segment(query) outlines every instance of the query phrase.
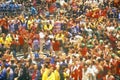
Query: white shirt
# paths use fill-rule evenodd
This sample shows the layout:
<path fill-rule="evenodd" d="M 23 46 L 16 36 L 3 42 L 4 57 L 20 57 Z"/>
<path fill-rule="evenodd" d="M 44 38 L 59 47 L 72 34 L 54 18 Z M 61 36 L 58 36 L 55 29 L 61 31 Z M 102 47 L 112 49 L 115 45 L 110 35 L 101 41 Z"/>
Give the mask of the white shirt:
<path fill-rule="evenodd" d="M 107 27 L 107 31 L 110 32 L 115 30 L 114 26 L 109 26 L 111 27 Z"/>
<path fill-rule="evenodd" d="M 87 70 L 86 72 L 83 68 L 82 71 L 82 76 L 83 74 L 82 79 L 83 80 L 89 80 Z"/>
<path fill-rule="evenodd" d="M 54 35 L 52 34 L 48 36 L 50 39 L 54 39 Z"/>
<path fill-rule="evenodd" d="M 88 67 L 87 72 L 87 73 L 91 73 L 93 76 L 97 75 L 95 74 L 99 72 L 98 71 L 97 68 L 93 65 L 92 67 Z"/>
<path fill-rule="evenodd" d="M 39 35 L 42 40 L 45 36 L 46 35 L 42 32 L 40 32 Z"/>
<path fill-rule="evenodd" d="M 64 0 L 60 0 L 60 4 L 62 7 L 65 3 L 65 1 Z"/>
<path fill-rule="evenodd" d="M 90 74 L 94 77 L 91 79 L 96 80 L 96 75 L 98 72 L 97 68 L 95 67 L 97 66 L 92 65 L 92 66 L 87 68 L 86 74 Z"/>

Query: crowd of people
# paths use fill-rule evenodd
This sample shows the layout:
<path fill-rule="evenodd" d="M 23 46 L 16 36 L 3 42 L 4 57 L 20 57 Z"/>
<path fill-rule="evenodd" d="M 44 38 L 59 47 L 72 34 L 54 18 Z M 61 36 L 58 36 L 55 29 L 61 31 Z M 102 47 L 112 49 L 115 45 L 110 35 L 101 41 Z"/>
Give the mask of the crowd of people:
<path fill-rule="evenodd" d="M 22 7 L 21 4 L 16 3 L 18 2 L 5 1 L 1 1 L 0 4 L 0 14 L 5 15 L 13 13 L 17 13 L 18 15 L 18 10 L 20 12 Z"/>
<path fill-rule="evenodd" d="M 120 17 L 119 19 L 120 11 L 120 7 L 118 6 L 114 7 L 114 3 L 113 0 L 38 0 L 39 2 L 36 0 L 18 0 L 18 2 L 22 5 L 23 9 L 20 14 L 16 15 L 2 15 L 0 19 L 0 80 L 120 80 L 120 22 Z M 22 56 L 18 56 L 18 54 L 22 54 Z M 17 2 L 13 0 L 12 4 L 13 3 Z"/>

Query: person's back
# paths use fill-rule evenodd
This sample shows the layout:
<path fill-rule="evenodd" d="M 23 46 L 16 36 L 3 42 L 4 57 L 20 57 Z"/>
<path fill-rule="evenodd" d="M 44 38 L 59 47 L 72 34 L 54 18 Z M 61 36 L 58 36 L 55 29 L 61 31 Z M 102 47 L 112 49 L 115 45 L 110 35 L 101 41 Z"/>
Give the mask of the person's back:
<path fill-rule="evenodd" d="M 60 70 L 59 75 L 60 73 L 60 80 L 64 80 L 64 77 L 63 70 Z"/>
<path fill-rule="evenodd" d="M 37 10 L 33 7 L 31 7 L 31 14 L 33 15 L 37 14 Z"/>
<path fill-rule="evenodd" d="M 19 80 L 30 80 L 29 72 L 27 67 L 23 66 L 23 67 L 20 73 L 21 74 L 18 79 Z"/>
<path fill-rule="evenodd" d="M 52 46 L 54 51 L 59 51 L 60 49 L 60 42 L 56 40 L 52 43 Z"/>
<path fill-rule="evenodd" d="M 0 80 L 7 80 L 7 72 L 6 68 L 4 68 L 1 73 L 1 77 Z"/>
<path fill-rule="evenodd" d="M 60 75 L 58 71 L 56 69 L 54 72 L 55 76 L 55 80 L 60 80 Z"/>
<path fill-rule="evenodd" d="M 33 48 L 34 50 L 38 50 L 39 48 L 39 40 L 35 39 L 33 42 Z"/>
<path fill-rule="evenodd" d="M 51 48 L 51 40 L 49 39 L 47 40 L 46 40 L 45 44 L 45 48 L 46 50 L 50 50 Z"/>
<path fill-rule="evenodd" d="M 36 52 L 34 52 L 34 58 L 37 59 L 39 58 L 39 54 L 36 50 Z"/>
<path fill-rule="evenodd" d="M 8 76 L 8 80 L 13 80 L 14 78 L 14 74 L 13 69 L 10 68 L 9 70 L 9 74 L 7 74 Z"/>
<path fill-rule="evenodd" d="M 48 78 L 48 77 L 50 70 L 47 68 L 46 68 L 42 76 L 42 80 L 47 80 Z"/>

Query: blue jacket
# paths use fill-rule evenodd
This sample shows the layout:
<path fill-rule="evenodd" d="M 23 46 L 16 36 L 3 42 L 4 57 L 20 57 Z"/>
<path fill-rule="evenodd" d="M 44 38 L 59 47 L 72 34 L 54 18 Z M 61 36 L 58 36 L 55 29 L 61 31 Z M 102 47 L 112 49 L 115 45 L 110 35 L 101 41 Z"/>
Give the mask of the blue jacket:
<path fill-rule="evenodd" d="M 7 80 L 7 72 L 6 68 L 4 68 L 1 73 L 0 76 L 0 80 Z"/>

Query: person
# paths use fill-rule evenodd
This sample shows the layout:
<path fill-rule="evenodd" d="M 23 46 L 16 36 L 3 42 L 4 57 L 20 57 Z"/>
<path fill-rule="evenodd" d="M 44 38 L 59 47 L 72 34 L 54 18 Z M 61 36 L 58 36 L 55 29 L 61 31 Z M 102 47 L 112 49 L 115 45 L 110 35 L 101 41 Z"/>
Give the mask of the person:
<path fill-rule="evenodd" d="M 36 9 L 36 7 L 35 9 L 32 5 L 31 7 L 31 15 L 36 15 L 38 13 Z"/>
<path fill-rule="evenodd" d="M 108 73 L 103 80 L 115 80 L 114 76 L 112 75 L 110 71 Z"/>
<path fill-rule="evenodd" d="M 4 62 L 3 68 L 0 75 L 1 76 L 0 79 L 3 80 L 7 80 L 7 69 L 8 65 L 5 63 Z"/>
<path fill-rule="evenodd" d="M 28 66 L 29 68 L 29 64 L 26 64 L 25 63 L 21 64 L 22 67 L 20 69 L 18 77 L 18 80 L 30 80 L 29 71 Z"/>
<path fill-rule="evenodd" d="M 57 56 L 60 50 L 60 42 L 57 40 L 53 40 L 52 43 L 52 47 L 54 52 L 55 50 L 55 53 Z"/>
<path fill-rule="evenodd" d="M 38 69 L 37 65 L 34 65 L 34 70 L 32 74 L 32 80 L 39 80 L 40 78 L 39 79 L 40 75 L 40 71 Z"/>
<path fill-rule="evenodd" d="M 52 24 L 48 23 L 47 22 L 44 26 L 44 30 L 47 31 L 51 31 L 53 28 Z"/>
<path fill-rule="evenodd" d="M 60 68 L 60 65 L 56 65 L 56 69 L 54 71 L 55 76 L 55 80 L 60 80 L 60 76 L 59 72 Z"/>
<path fill-rule="evenodd" d="M 82 80 L 88 80 L 89 79 L 87 71 L 88 66 L 89 65 L 85 64 L 83 69 L 82 70 L 83 74 L 82 77 L 83 75 Z"/>
<path fill-rule="evenodd" d="M 38 50 L 36 50 L 33 52 L 34 58 L 33 59 L 35 60 L 40 58 L 40 56 L 38 52 Z"/>
<path fill-rule="evenodd" d="M 54 71 L 55 67 L 52 63 L 50 66 L 52 66 L 50 68 L 50 72 L 48 76 L 48 79 L 46 80 L 57 80 L 55 79 L 55 75 Z"/>
<path fill-rule="evenodd" d="M 9 78 L 8 76 L 8 80 L 13 80 L 14 78 L 14 73 L 12 68 L 10 67 L 8 68 L 7 69 Z"/>
<path fill-rule="evenodd" d="M 34 49 L 35 51 L 40 49 L 39 46 L 39 40 L 36 38 L 34 38 L 32 46 L 33 47 L 33 51 Z"/>
<path fill-rule="evenodd" d="M 44 71 L 42 75 L 42 80 L 48 80 L 49 75 L 50 73 L 50 69 L 49 62 L 47 63 L 45 63 L 44 67 L 45 67 Z"/>
<path fill-rule="evenodd" d="M 40 50 L 42 53 L 43 50 L 43 46 L 45 45 L 43 45 L 45 41 L 45 33 L 42 29 L 39 33 L 40 41 Z"/>
<path fill-rule="evenodd" d="M 6 59 L 4 60 L 0 60 L 1 71 L 0 76 L 1 80 L 5 75 L 5 80 L 12 78 L 20 80 L 29 80 L 33 79 L 34 80 L 40 78 L 43 80 L 52 80 L 50 79 L 59 80 L 68 80 L 72 79 L 72 78 L 76 80 L 80 79 L 87 80 L 89 79 L 94 80 L 102 80 L 105 75 L 105 79 L 119 79 L 119 72 L 120 74 L 119 65 L 119 44 L 120 46 L 119 39 L 119 25 L 116 17 L 119 13 L 119 8 L 113 8 L 113 2 L 106 0 L 100 0 L 96 3 L 98 1 L 92 0 L 94 1 L 82 0 L 38 0 L 41 2 L 37 4 L 37 0 L 32 1 L 26 0 L 20 0 L 15 2 L 15 7 L 20 3 L 22 10 L 17 8 L 15 11 L 15 15 L 11 15 L 12 11 L 10 14 L 5 14 L 10 11 L 4 9 L 8 8 L 6 2 L 1 1 L 0 6 L 0 13 L 3 17 L 0 17 L 0 26 L 1 30 L 0 39 L 0 55 L 1 59 Z M 13 8 L 13 3 L 9 5 Z M 24 50 L 20 52 L 20 47 Z M 35 5 L 31 5 L 34 1 Z M 22 56 L 18 54 L 21 52 Z M 11 60 L 14 59 L 14 61 Z"/>
<path fill-rule="evenodd" d="M 22 49 L 24 48 L 22 48 L 24 44 L 24 40 L 22 35 L 19 35 L 18 38 L 19 50 L 20 52 Z"/>
<path fill-rule="evenodd" d="M 49 54 L 51 53 L 51 47 L 52 43 L 51 45 L 51 39 L 47 36 L 45 40 L 45 43 L 44 48 L 46 53 Z"/>

